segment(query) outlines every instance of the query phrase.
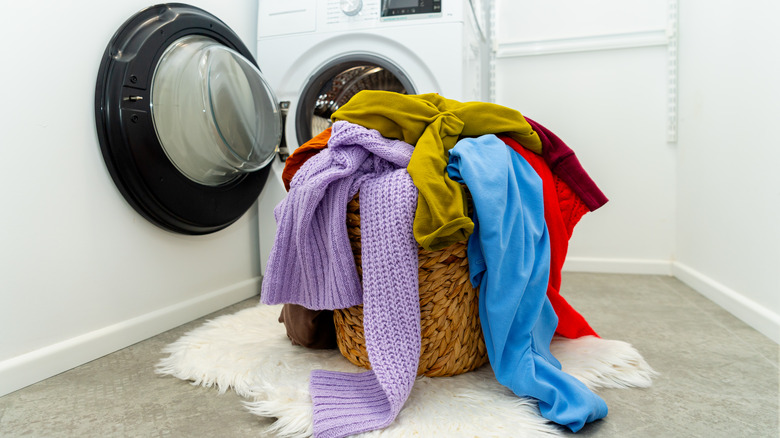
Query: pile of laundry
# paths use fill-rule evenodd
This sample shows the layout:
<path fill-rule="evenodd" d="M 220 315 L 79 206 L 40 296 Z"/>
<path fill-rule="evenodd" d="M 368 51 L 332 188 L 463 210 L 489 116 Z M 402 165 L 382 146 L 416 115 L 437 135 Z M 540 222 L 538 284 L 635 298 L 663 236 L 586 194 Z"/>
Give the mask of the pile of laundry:
<path fill-rule="evenodd" d="M 549 351 L 554 333 L 569 338 L 598 335 L 559 293 L 562 267 L 573 228 L 582 216 L 608 201 L 582 167 L 571 149 L 549 130 L 515 110 L 491 103 L 454 101 L 435 94 L 413 95 L 363 90 L 332 115 L 333 126 L 299 148 L 288 158 L 283 176 L 289 192 L 275 210 L 277 231 L 262 289 L 262 303 L 286 305 L 281 318 L 293 343 L 316 347 L 330 346 L 333 336 L 332 320 L 318 312 L 363 304 L 365 339 L 371 370 L 361 373 L 313 371 L 310 380 L 314 433 L 318 437 L 340 437 L 387 427 L 396 417 L 410 393 L 416 377 L 421 346 L 417 247 L 434 250 L 468 239 L 469 276 L 473 285 L 479 288 L 479 313 L 489 359 L 498 381 L 518 395 L 536 398 L 542 416 L 575 431 L 607 414 L 607 404 L 582 383 L 562 370 L 559 362 Z M 360 191 L 362 280 L 358 276 L 346 229 L 347 202 Z M 468 213 L 468 202 L 462 184 L 467 187 L 473 208 L 472 218 Z"/>

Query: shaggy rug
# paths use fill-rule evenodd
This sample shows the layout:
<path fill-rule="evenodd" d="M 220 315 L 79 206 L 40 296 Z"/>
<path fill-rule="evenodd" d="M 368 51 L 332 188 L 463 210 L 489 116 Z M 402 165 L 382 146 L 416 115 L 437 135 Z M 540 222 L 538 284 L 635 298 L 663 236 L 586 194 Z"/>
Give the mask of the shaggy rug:
<path fill-rule="evenodd" d="M 215 388 L 221 393 L 231 389 L 246 399 L 246 408 L 253 414 L 277 419 L 269 430 L 257 431 L 282 437 L 306 437 L 312 434 L 312 407 L 308 390 L 309 373 L 314 369 L 359 372 L 364 370 L 351 364 L 336 350 L 313 350 L 291 345 L 282 324 L 276 322 L 282 306 L 260 305 L 208 321 L 165 348 L 163 352 L 169 354 L 158 363 L 156 372 L 190 381 L 194 384 Z M 561 435 L 562 429 L 541 417 L 535 402 L 531 399 L 518 397 L 497 382 L 490 367 L 484 366 L 478 370 L 454 377 L 418 378 L 409 398 L 395 421 L 385 429 L 359 435 L 365 437 L 445 436 L 449 437 L 498 436 L 528 437 Z M 649 386 L 655 373 L 634 348 L 625 342 L 587 337 L 574 340 L 555 338 L 550 350 L 561 362 L 564 370 L 580 380 L 592 389 L 603 387 L 620 388 Z"/>

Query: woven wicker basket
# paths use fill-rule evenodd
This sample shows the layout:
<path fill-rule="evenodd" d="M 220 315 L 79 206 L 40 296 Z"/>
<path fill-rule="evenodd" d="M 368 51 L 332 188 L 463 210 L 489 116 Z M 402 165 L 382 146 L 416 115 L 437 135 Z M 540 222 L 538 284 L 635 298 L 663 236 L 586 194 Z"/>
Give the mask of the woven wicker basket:
<path fill-rule="evenodd" d="M 465 242 L 459 242 L 441 250 L 430 251 L 419 248 L 418 253 L 422 347 L 417 375 L 432 376 L 452 376 L 474 370 L 488 361 L 478 314 L 478 291 L 470 285 Z M 362 305 L 345 309 L 335 310 L 334 315 L 338 346 L 342 354 L 353 364 L 370 369 L 364 338 Z M 358 272 L 362 277 L 361 265 L 359 201 L 357 195 L 348 204 L 347 227 Z"/>

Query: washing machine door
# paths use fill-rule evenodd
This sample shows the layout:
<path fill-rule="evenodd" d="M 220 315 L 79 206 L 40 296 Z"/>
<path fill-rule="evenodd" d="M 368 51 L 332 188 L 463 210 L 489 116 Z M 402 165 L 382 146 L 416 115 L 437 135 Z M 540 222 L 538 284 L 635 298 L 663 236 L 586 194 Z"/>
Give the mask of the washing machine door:
<path fill-rule="evenodd" d="M 225 228 L 240 218 L 256 200 L 268 176 L 268 165 L 275 157 L 281 139 L 282 123 L 277 101 L 249 51 L 234 32 L 217 18 L 203 10 L 184 4 L 164 4 L 145 9 L 129 19 L 112 38 L 102 60 L 96 87 L 96 122 L 103 158 L 117 187 L 133 208 L 156 225 L 171 231 L 188 234 L 205 234 Z"/>

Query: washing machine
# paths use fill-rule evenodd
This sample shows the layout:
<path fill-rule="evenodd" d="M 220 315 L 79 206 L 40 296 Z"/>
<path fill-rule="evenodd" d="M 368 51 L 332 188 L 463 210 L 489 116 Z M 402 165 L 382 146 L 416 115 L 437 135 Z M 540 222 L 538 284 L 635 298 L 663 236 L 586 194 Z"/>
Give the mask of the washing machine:
<path fill-rule="evenodd" d="M 378 89 L 412 94 L 435 93 L 460 101 L 485 101 L 489 98 L 488 61 L 489 52 L 486 24 L 487 4 L 473 0 L 259 0 L 257 58 L 263 66 L 263 72 L 280 103 L 281 110 L 285 116 L 283 157 L 330 125 L 330 115 L 356 93 L 364 89 Z M 286 195 L 280 178 L 284 164 L 281 158 L 272 162 L 269 179 L 258 203 L 260 248 L 263 271 L 274 237 L 273 207 Z M 263 60 L 272 60 L 266 66 Z"/>
<path fill-rule="evenodd" d="M 130 17 L 112 36 L 100 61 L 95 94 L 95 123 L 102 154 L 113 181 L 128 203 L 143 217 L 168 231 L 193 235 L 213 233 L 232 224 L 254 205 L 258 207 L 261 266 L 263 273 L 275 232 L 274 208 L 286 194 L 281 181 L 284 157 L 330 124 L 329 116 L 361 89 L 378 89 L 410 94 L 435 92 L 462 101 L 487 100 L 487 41 L 484 30 L 484 7 L 478 2 L 466 0 L 258 0 L 257 52 L 252 55 L 243 41 L 223 22 L 207 11 L 182 3 L 157 4 Z"/>

